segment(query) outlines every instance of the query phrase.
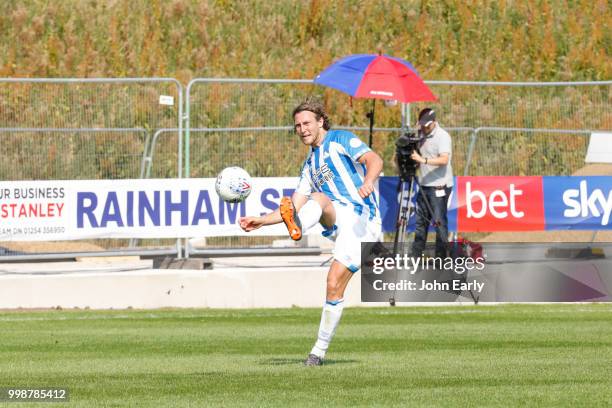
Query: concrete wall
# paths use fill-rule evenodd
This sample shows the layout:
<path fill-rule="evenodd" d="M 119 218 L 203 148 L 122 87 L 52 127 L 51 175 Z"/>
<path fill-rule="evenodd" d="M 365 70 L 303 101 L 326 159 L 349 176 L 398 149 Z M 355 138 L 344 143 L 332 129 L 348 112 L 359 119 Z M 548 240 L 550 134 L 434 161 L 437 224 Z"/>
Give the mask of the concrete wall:
<path fill-rule="evenodd" d="M 136 263 L 105 265 L 87 265 L 79 262 L 67 263 L 20 265 L 0 265 L 0 299 L 0 309 L 25 308 L 50 308 L 59 306 L 63 308 L 90 308 L 94 309 L 125 308 L 197 307 L 226 308 L 289 307 L 321 307 L 325 300 L 325 285 L 328 266 L 279 266 L 254 268 L 242 267 L 226 267 L 210 270 L 154 270 L 144 260 Z M 347 305 L 360 305 L 360 277 L 358 273 L 350 283 L 346 296 Z"/>

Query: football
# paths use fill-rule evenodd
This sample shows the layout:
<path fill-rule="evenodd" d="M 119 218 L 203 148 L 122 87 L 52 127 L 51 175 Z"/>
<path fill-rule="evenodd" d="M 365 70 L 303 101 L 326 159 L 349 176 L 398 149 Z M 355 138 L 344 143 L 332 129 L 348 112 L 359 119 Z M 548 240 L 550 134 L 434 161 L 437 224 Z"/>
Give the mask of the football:
<path fill-rule="evenodd" d="M 235 167 L 228 167 L 222 170 L 217 177 L 215 185 L 215 190 L 221 199 L 227 202 L 236 203 L 245 200 L 249 195 L 251 191 L 252 185 L 251 179 L 248 173 L 243 168 L 233 166 Z"/>

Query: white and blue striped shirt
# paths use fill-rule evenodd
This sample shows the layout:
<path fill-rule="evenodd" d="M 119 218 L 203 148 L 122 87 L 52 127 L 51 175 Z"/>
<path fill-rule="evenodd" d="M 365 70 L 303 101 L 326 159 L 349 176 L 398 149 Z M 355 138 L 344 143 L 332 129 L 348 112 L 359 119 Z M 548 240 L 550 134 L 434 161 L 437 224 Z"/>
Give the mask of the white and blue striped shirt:
<path fill-rule="evenodd" d="M 324 192 L 331 200 L 350 207 L 359 215 L 368 215 L 369 221 L 381 222 L 377 193 L 376 191 L 364 199 L 359 196 L 358 189 L 363 185 L 366 169 L 365 165 L 356 161 L 371 149 L 351 132 L 340 130 L 331 130 L 327 132 L 321 147 L 310 147 L 308 156 L 303 165 L 299 182 L 296 191 L 301 194 L 308 196 L 313 192 Z"/>

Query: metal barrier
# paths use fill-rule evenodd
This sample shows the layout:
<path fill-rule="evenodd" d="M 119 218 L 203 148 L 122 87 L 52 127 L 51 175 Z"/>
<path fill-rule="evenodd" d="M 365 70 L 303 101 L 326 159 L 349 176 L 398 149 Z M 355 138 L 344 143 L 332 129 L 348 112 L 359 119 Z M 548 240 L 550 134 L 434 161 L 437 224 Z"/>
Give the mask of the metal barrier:
<path fill-rule="evenodd" d="M 127 248 L 128 249 L 92 251 L 70 251 L 47 253 L 40 252 L 35 254 L 31 253 L 14 253 L 10 255 L 5 255 L 0 250 L 0 262 L 13 262 L 50 261 L 58 262 L 59 261 L 74 261 L 78 258 L 89 257 L 114 257 L 137 256 L 144 259 L 149 259 L 163 257 L 180 257 L 181 255 L 178 248 L 169 247 L 160 249 L 146 249 L 148 250 Z"/>
<path fill-rule="evenodd" d="M 501 176 L 524 175 L 570 175 L 583 166 L 588 144 L 588 136 L 594 131 L 588 130 L 513 128 L 491 127 L 479 127 L 474 130 L 465 167 L 464 175 L 484 176 L 493 175 Z M 557 135 L 553 139 L 550 135 Z"/>
<path fill-rule="evenodd" d="M 0 128 L 0 155 L 3 159 L 0 163 L 0 173 L 5 180 L 60 179 L 98 179 L 103 166 L 105 173 L 120 178 L 142 178 L 150 140 L 149 132 L 142 128 L 115 128 L 111 129 L 91 128 Z M 120 144 L 123 149 L 119 154 L 111 155 L 106 147 Z M 19 135 L 15 140 L 6 140 L 14 134 Z M 84 157 L 83 163 L 76 159 Z M 140 161 L 140 172 L 138 168 L 138 157 Z M 142 151 L 136 150 L 142 146 Z M 24 165 L 25 161 L 30 165 Z"/>
<path fill-rule="evenodd" d="M 281 127 L 291 125 L 291 110 L 307 96 L 315 95 L 323 99 L 332 116 L 332 122 L 353 129 L 366 128 L 367 100 L 353 100 L 340 91 L 314 85 L 311 80 L 200 78 L 191 81 L 187 87 L 186 100 L 186 127 L 185 174 L 189 177 L 213 173 L 230 164 L 241 163 L 255 176 L 296 174 L 299 163 L 271 163 L 254 165 L 250 157 L 279 157 L 290 156 L 301 158 L 303 154 L 294 139 L 293 146 L 278 138 Z M 439 98 L 437 103 L 419 103 L 376 110 L 377 133 L 374 139 L 374 147 L 388 163 L 394 149 L 393 140 L 379 129 L 397 129 L 398 124 L 409 125 L 422 106 L 432 106 L 438 111 L 438 119 L 444 128 L 470 130 L 484 126 L 513 129 L 528 129 L 543 128 L 554 130 L 612 129 L 612 114 L 609 108 L 611 100 L 610 90 L 612 81 L 586 82 L 509 82 L 425 81 Z M 269 135 L 275 143 L 257 140 L 252 135 L 244 136 L 248 129 L 269 127 Z M 208 129 L 209 142 L 191 141 L 192 128 Z M 475 146 L 477 135 L 472 134 L 469 142 L 472 150 Z M 232 149 L 218 147 L 224 137 Z M 465 175 L 467 170 L 462 158 L 455 154 L 455 159 L 459 159 Z M 390 173 L 387 165 L 384 172 Z M 191 157 L 192 150 L 197 157 Z"/>
<path fill-rule="evenodd" d="M 396 174 L 392 158 L 395 151 L 394 142 L 401 130 L 397 124 L 409 125 L 422 107 L 431 106 L 437 110 L 439 122 L 453 137 L 453 166 L 455 174 L 472 175 L 509 174 L 569 174 L 578 168 L 586 150 L 585 128 L 604 130 L 612 128 L 610 112 L 610 89 L 612 81 L 535 83 L 442 81 L 425 81 L 439 98 L 437 103 L 421 103 L 376 109 L 374 148 L 385 159 L 384 174 Z M 230 165 L 241 165 L 253 176 L 276 176 L 297 175 L 306 150 L 292 134 L 291 112 L 306 96 L 315 95 L 321 98 L 332 115 L 333 128 L 348 128 L 366 141 L 368 130 L 366 114 L 369 109 L 369 100 L 352 100 L 342 92 L 314 85 L 310 80 L 202 78 L 192 80 L 187 87 L 186 97 L 185 156 L 187 177 L 213 177 L 223 168 Z M 221 237 L 207 240 L 207 245 L 237 246 L 270 245 L 272 241 L 261 237 Z M 536 129 L 547 128 L 547 132 L 533 133 L 531 140 L 541 144 L 541 149 L 524 143 L 525 135 L 520 129 Z M 519 166 L 508 158 L 526 151 L 533 155 Z M 559 128 L 564 144 L 551 134 Z M 578 137 L 563 133 L 574 128 Z M 549 161 L 544 164 L 536 162 L 539 157 Z M 509 133 L 516 137 L 508 141 Z"/>
<path fill-rule="evenodd" d="M 441 122 L 454 126 L 479 127 L 484 125 L 492 127 L 521 128 L 572 129 L 578 130 L 593 129 L 612 129 L 612 113 L 610 109 L 612 81 L 586 82 L 498 82 L 466 81 L 425 81 L 439 98 L 439 102 L 435 104 Z"/>
<path fill-rule="evenodd" d="M 190 132 L 192 128 L 225 128 L 272 127 L 287 126 L 290 114 L 293 108 L 308 95 L 315 93 L 316 88 L 311 80 L 260 79 L 206 78 L 197 78 L 190 81 L 186 89 L 185 110 L 186 114 L 185 131 L 185 173 L 187 177 L 191 177 L 191 137 Z M 203 92 L 194 93 L 193 89 L 202 84 L 206 85 Z M 255 89 L 260 88 L 260 92 L 255 93 L 245 92 L 245 89 Z M 237 89 L 233 89 L 228 85 L 237 85 Z M 207 104 L 214 101 L 213 106 Z"/>
<path fill-rule="evenodd" d="M 350 130 L 366 141 L 369 130 L 366 114 L 370 107 L 368 100 L 354 100 L 339 91 L 314 85 L 311 80 L 207 78 L 194 79 L 188 84 L 184 100 L 182 84 L 171 78 L 32 79 L 0 78 L 0 137 L 14 137 L 13 141 L 0 145 L 3 162 L 0 166 L 0 180 L 34 179 L 214 177 L 225 166 L 239 164 L 255 177 L 296 175 L 306 151 L 293 134 L 290 113 L 305 97 L 313 95 L 322 98 L 332 115 L 333 127 Z M 440 124 L 450 132 L 453 139 L 453 166 L 456 175 L 542 175 L 571 174 L 582 166 L 590 132 L 612 130 L 611 81 L 589 82 L 493 82 L 425 81 L 439 98 L 438 103 L 421 103 L 381 108 L 376 111 L 373 147 L 385 160 L 384 174 L 396 174 L 393 158 L 395 140 L 403 129 L 397 125 L 410 125 L 417 112 L 426 105 L 436 108 Z M 194 253 L 223 253 L 224 248 L 240 246 L 270 246 L 274 237 L 219 237 L 208 239 L 206 249 L 194 249 Z M 121 240 L 95 241 L 109 252 L 124 250 Z M 155 245 L 168 247 L 169 241 L 138 240 L 140 247 L 126 250 L 138 250 Z M 182 256 L 182 242 L 176 241 L 172 254 Z"/>
<path fill-rule="evenodd" d="M 183 86 L 175 78 L 100 78 L 86 79 L 64 78 L 0 78 L 0 135 L 4 140 L 0 147 L 3 161 L 0 167 L 0 180 L 107 179 L 143 178 L 153 147 L 151 137 L 158 129 L 172 127 L 178 129 L 177 135 L 183 134 Z M 54 251 L 59 258 L 75 251 L 106 251 L 110 253 L 126 250 L 135 241 L 101 239 L 64 243 L 39 243 L 30 245 L 34 252 L 29 255 L 22 244 L 6 242 L 0 243 L 1 254 L 15 260 L 36 256 L 43 252 Z M 143 254 L 161 251 L 181 254 L 181 240 L 139 240 L 140 248 L 129 248 Z M 166 177 L 183 177 L 182 138 L 177 136 L 171 160 L 174 171 L 166 171 Z"/>
<path fill-rule="evenodd" d="M 161 137 L 168 137 L 175 136 L 177 140 L 181 140 L 181 128 L 163 128 L 156 131 L 153 136 L 148 154 L 145 160 L 146 164 L 145 170 L 143 172 L 143 178 L 170 178 L 177 177 L 181 169 L 173 168 L 172 163 L 177 161 L 176 151 L 168 150 L 168 146 L 172 145 L 172 143 L 166 143 L 162 145 L 161 151 L 157 152 L 158 144 L 158 139 Z M 153 162 L 156 155 L 163 158 L 157 160 L 162 162 L 162 164 L 155 167 L 156 172 L 152 174 Z"/>

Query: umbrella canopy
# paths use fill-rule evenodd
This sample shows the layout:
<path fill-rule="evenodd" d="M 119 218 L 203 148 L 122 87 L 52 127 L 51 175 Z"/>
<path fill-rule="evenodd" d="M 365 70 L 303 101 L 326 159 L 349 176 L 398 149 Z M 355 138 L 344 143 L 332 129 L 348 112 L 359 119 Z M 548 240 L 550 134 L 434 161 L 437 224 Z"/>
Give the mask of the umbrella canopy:
<path fill-rule="evenodd" d="M 413 66 L 405 60 L 385 55 L 357 54 L 345 57 L 329 66 L 315 78 L 314 83 L 337 89 L 357 98 L 396 100 L 406 103 L 421 101 L 433 101 L 437 99 L 422 80 Z"/>

